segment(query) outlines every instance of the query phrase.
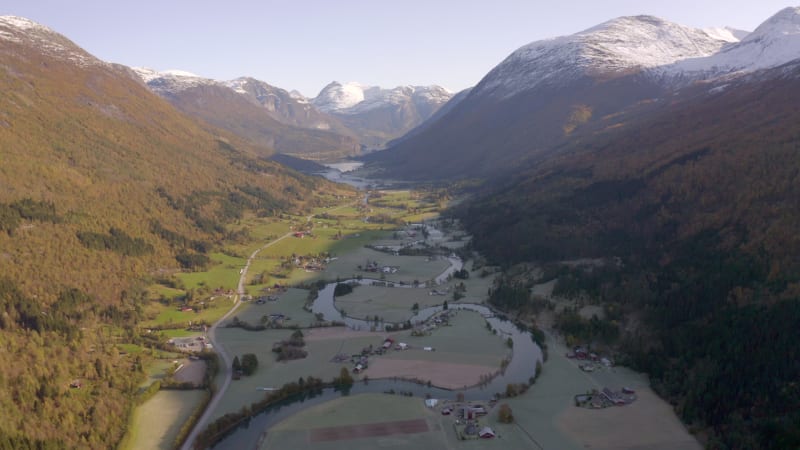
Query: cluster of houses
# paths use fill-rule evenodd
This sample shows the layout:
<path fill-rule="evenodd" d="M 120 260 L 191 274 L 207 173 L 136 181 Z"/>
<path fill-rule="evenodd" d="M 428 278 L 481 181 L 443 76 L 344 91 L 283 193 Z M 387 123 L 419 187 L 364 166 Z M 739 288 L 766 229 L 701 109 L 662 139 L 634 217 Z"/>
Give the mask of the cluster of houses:
<path fill-rule="evenodd" d="M 296 267 L 304 269 L 307 272 L 317 272 L 325 270 L 327 264 L 330 260 L 330 258 L 322 258 L 311 256 L 295 256 L 292 262 Z"/>
<path fill-rule="evenodd" d="M 481 404 L 466 403 L 462 404 L 460 403 L 452 404 L 446 401 L 441 407 L 441 414 L 445 416 L 455 416 L 454 427 L 456 433 L 461 440 L 474 439 L 489 439 L 493 438 L 497 435 L 492 428 L 480 424 L 479 419 L 487 415 L 489 411 Z M 440 403 L 438 399 L 426 399 L 425 404 L 427 408 L 435 409 Z"/>
<path fill-rule="evenodd" d="M 625 387 L 617 391 L 612 390 L 606 387 L 600 391 L 594 390 L 586 394 L 579 394 L 574 397 L 576 406 L 592 409 L 600 409 L 615 406 L 624 406 L 633 403 L 637 398 L 635 391 L 631 388 Z"/>
<path fill-rule="evenodd" d="M 366 266 L 364 266 L 362 270 L 373 273 L 393 274 L 398 273 L 399 267 L 395 266 L 384 266 L 380 265 L 377 261 L 368 261 Z"/>
<path fill-rule="evenodd" d="M 580 346 L 575 346 L 572 351 L 568 352 L 566 355 L 567 358 L 579 360 L 583 362 L 579 366 L 580 369 L 586 372 L 593 372 L 601 368 L 608 368 L 613 366 L 613 362 L 609 358 L 601 356 Z"/>
<path fill-rule="evenodd" d="M 172 345 L 181 351 L 192 352 L 199 352 L 205 349 L 210 349 L 213 345 L 203 336 L 199 336 L 197 337 L 185 337 L 181 338 L 179 337 L 173 338 L 168 341 L 168 344 Z"/>
<path fill-rule="evenodd" d="M 334 357 L 331 362 L 338 363 L 345 362 L 348 358 L 353 366 L 353 373 L 360 373 L 367 369 L 369 364 L 369 356 L 374 355 L 381 355 L 393 350 L 400 351 L 407 350 L 411 348 L 406 342 L 396 342 L 393 338 L 387 337 L 379 347 L 375 348 L 371 345 L 362 349 L 361 353 L 352 355 L 348 357 L 346 354 L 339 354 Z M 435 348 L 430 346 L 419 347 L 425 351 L 435 351 Z"/>

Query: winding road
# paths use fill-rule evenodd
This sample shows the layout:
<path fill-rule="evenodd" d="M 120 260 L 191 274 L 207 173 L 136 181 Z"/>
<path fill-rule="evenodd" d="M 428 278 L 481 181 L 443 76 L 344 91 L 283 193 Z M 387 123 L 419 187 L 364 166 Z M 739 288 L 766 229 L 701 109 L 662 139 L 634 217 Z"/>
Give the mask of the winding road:
<path fill-rule="evenodd" d="M 252 261 L 259 252 L 291 236 L 294 233 L 290 231 L 284 235 L 268 243 L 254 251 L 248 258 L 246 263 L 241 272 L 237 290 L 237 295 L 233 306 L 229 311 L 210 327 L 208 333 L 208 337 L 214 349 L 221 358 L 221 368 L 224 370 L 225 378 L 222 385 L 212 398 L 206 407 L 204 413 L 197 422 L 181 448 L 183 450 L 191 450 L 198 434 L 202 431 L 208 422 L 213 412 L 229 386 L 232 379 L 232 358 L 225 349 L 216 339 L 216 328 L 236 311 L 241 304 L 241 299 L 246 293 L 244 287 L 248 271 Z M 310 220 L 312 216 L 308 216 L 307 220 Z"/>

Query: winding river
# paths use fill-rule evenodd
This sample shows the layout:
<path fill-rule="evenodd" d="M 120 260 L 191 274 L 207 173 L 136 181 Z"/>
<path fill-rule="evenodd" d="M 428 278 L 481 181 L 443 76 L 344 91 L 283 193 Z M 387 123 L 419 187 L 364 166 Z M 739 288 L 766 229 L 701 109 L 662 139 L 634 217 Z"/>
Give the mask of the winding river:
<path fill-rule="evenodd" d="M 213 448 L 222 449 L 255 448 L 267 429 L 284 419 L 303 410 L 344 395 L 367 393 L 380 393 L 390 391 L 410 393 L 421 398 L 429 395 L 434 398 L 447 399 L 455 399 L 456 391 L 423 385 L 409 381 L 393 379 L 371 379 L 368 383 L 358 382 L 346 391 L 326 388 L 312 395 L 307 395 L 273 405 L 237 429 Z M 508 383 L 526 383 L 535 375 L 536 363 L 542 361 L 542 351 L 533 341 L 530 333 L 521 330 L 512 322 L 495 317 L 493 311 L 484 305 L 467 303 L 451 303 L 448 308 L 456 310 L 469 310 L 483 315 L 491 327 L 497 330 L 498 335 L 503 338 L 510 337 L 513 341 L 513 354 L 510 362 L 503 373 L 495 377 L 487 384 L 457 391 L 463 392 L 466 400 L 488 400 L 497 393 L 504 392 Z M 325 319 L 344 322 L 348 327 L 355 329 L 369 329 L 374 323 L 365 320 L 343 316 L 335 306 L 334 291 L 336 283 L 329 283 L 319 294 L 312 307 L 313 313 L 321 313 Z M 435 306 L 420 310 L 410 319 L 411 323 L 423 322 L 441 310 L 443 306 Z M 456 258 L 452 258 L 449 271 L 460 270 L 461 262 Z M 377 280 L 362 279 L 349 281 L 366 285 L 381 281 Z M 395 288 L 424 289 L 424 284 L 417 287 L 395 284 Z"/>

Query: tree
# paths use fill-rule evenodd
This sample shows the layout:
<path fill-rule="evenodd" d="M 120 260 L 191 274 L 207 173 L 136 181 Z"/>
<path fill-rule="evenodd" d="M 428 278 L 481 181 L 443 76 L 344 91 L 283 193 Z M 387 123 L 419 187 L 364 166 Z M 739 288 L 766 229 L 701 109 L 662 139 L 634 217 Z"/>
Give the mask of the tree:
<path fill-rule="evenodd" d="M 340 385 L 347 386 L 352 385 L 354 381 L 347 368 L 343 366 L 340 371 L 340 375 L 334 380 L 336 385 Z"/>
<path fill-rule="evenodd" d="M 241 365 L 241 369 L 244 375 L 248 376 L 253 374 L 256 370 L 258 365 L 258 361 L 256 355 L 252 353 L 247 353 L 242 356 Z"/>
<path fill-rule="evenodd" d="M 448 302 L 445 300 L 443 304 L 443 310 L 448 310 L 449 306 L 448 307 Z"/>
<path fill-rule="evenodd" d="M 514 419 L 512 411 L 508 404 L 502 404 L 499 408 L 498 416 L 499 422 L 509 424 L 514 422 Z"/>
<path fill-rule="evenodd" d="M 242 370 L 242 367 L 239 359 L 238 356 L 235 356 L 233 361 L 232 364 L 232 368 L 234 371 L 238 371 Z"/>
<path fill-rule="evenodd" d="M 412 311 L 416 313 L 417 312 L 419 311 L 419 305 L 418 303 L 414 303 L 411 309 L 412 309 Z"/>

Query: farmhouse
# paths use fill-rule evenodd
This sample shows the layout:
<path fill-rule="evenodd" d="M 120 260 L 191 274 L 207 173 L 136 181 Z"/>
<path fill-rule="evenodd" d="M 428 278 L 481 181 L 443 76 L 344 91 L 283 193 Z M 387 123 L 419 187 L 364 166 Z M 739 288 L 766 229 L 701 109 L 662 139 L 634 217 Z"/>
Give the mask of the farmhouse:
<path fill-rule="evenodd" d="M 487 439 L 493 438 L 495 437 L 495 433 L 490 427 L 486 426 L 487 427 L 482 428 L 479 433 L 478 432 L 480 438 Z"/>

